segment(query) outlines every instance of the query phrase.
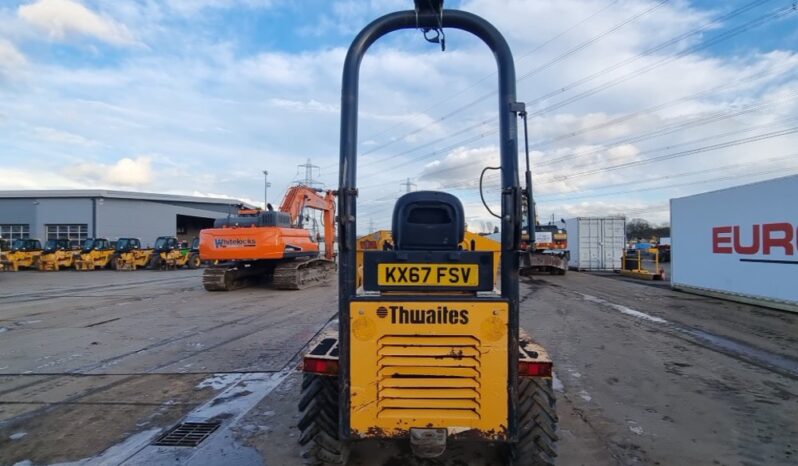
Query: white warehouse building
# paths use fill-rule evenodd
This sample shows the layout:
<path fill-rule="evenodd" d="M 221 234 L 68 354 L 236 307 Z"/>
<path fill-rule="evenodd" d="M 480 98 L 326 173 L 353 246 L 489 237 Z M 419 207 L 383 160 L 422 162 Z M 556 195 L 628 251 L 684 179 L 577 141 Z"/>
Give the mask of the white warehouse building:
<path fill-rule="evenodd" d="M 19 238 L 36 238 L 45 241 L 49 239 L 68 239 L 75 244 L 87 238 L 100 237 L 113 241 L 121 237 L 138 237 L 144 245 L 152 245 L 158 236 L 176 236 L 180 240 L 190 241 L 199 235 L 200 229 L 212 227 L 214 219 L 236 213 L 239 207 L 253 207 L 238 200 L 163 194 L 102 190 L 22 190 L 18 191 L 0 191 L 0 238 L 7 241 Z"/>

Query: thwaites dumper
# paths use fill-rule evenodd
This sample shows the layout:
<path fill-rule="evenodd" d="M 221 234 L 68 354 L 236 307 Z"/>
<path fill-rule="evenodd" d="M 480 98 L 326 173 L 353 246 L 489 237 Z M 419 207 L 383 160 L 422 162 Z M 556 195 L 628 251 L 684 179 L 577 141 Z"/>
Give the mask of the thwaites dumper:
<path fill-rule="evenodd" d="M 58 271 L 63 268 L 69 268 L 73 267 L 76 255 L 79 253 L 78 250 L 71 248 L 69 239 L 50 239 L 46 241 L 44 249 L 37 262 L 37 268 L 41 271 Z"/>
<path fill-rule="evenodd" d="M 201 266 L 201 260 L 199 254 L 191 250 L 187 244 L 182 244 L 174 237 L 164 236 L 156 239 L 154 250 L 150 258 L 148 268 L 165 270 L 181 268 L 186 266 L 192 270 Z"/>
<path fill-rule="evenodd" d="M 351 443 L 361 439 L 395 439 L 409 443 L 416 455 L 430 458 L 443 453 L 448 441 L 481 441 L 505 444 L 508 464 L 545 465 L 554 464 L 557 420 L 552 382 L 552 363 L 544 349 L 530 340 L 519 328 L 519 292 L 518 275 L 521 233 L 521 189 L 518 178 L 517 119 L 524 106 L 516 101 L 513 57 L 505 40 L 491 24 L 472 13 L 440 9 L 440 2 L 418 1 L 416 10 L 389 14 L 372 22 L 356 37 L 346 56 L 343 78 L 339 190 L 339 301 L 337 325 L 325 331 L 304 358 L 299 427 L 303 456 L 310 464 L 346 464 Z M 491 48 L 498 64 L 501 174 L 501 219 L 500 292 L 494 283 L 491 252 L 461 250 L 457 245 L 463 240 L 464 216 L 461 202 L 450 194 L 430 191 L 409 193 L 398 200 L 394 208 L 392 230 L 394 249 L 386 251 L 363 250 L 363 289 L 357 289 L 356 240 L 356 143 L 359 64 L 368 47 L 382 36 L 398 29 L 421 28 L 428 31 L 454 28 L 473 33 Z"/>
<path fill-rule="evenodd" d="M 137 238 L 118 238 L 115 248 L 115 253 L 112 266 L 115 270 L 130 271 L 134 271 L 138 268 L 147 266 L 151 259 L 154 249 L 142 249 L 140 240 Z"/>
<path fill-rule="evenodd" d="M 36 239 L 25 238 L 21 239 L 15 239 L 11 242 L 11 246 L 10 250 L 0 253 L 0 270 L 17 272 L 20 268 L 31 268 L 36 266 L 38 260 L 42 253 L 41 242 Z"/>

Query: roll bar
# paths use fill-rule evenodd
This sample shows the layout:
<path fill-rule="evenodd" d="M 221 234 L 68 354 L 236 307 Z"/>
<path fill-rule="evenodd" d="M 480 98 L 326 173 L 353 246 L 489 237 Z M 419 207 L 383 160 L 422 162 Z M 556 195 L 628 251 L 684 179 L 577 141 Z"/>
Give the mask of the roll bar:
<path fill-rule="evenodd" d="M 411 10 L 392 13 L 377 19 L 364 28 L 353 41 L 346 56 L 343 74 L 341 106 L 340 162 L 339 181 L 339 210 L 338 235 L 340 259 L 339 278 L 340 299 L 346 299 L 356 291 L 356 197 L 358 105 L 360 63 L 368 48 L 381 37 L 397 30 L 438 27 L 441 17 L 431 13 L 417 13 Z M 496 28 L 479 16 L 459 10 L 443 10 L 442 27 L 459 29 L 476 35 L 490 48 L 496 59 L 499 77 L 499 99 L 501 182 L 501 231 L 502 239 L 501 270 L 502 296 L 512 300 L 518 297 L 517 280 L 512 278 L 517 275 L 519 243 L 520 239 L 521 195 L 518 179 L 519 170 L 518 165 L 517 115 L 523 111 L 523 104 L 516 103 L 515 74 L 513 58 L 508 44 Z"/>
<path fill-rule="evenodd" d="M 518 305 L 519 301 L 518 275 L 521 226 L 521 201 L 522 191 L 519 184 L 517 116 L 524 111 L 524 105 L 517 102 L 514 61 L 508 44 L 496 28 L 484 19 L 471 13 L 455 10 L 432 11 L 420 9 L 388 14 L 377 19 L 364 28 L 356 37 L 348 50 L 344 64 L 341 101 L 340 161 L 338 198 L 339 284 L 339 342 L 341 407 L 344 414 L 340 428 L 345 439 L 349 434 L 349 372 L 350 366 L 349 339 L 350 301 L 356 294 L 356 222 L 357 218 L 356 201 L 358 193 L 356 184 L 359 74 L 362 59 L 370 46 L 380 38 L 392 32 L 405 29 L 437 30 L 443 28 L 453 28 L 472 33 L 483 41 L 493 52 L 498 67 L 501 177 L 501 295 L 509 302 L 509 380 L 516 380 L 519 319 Z M 509 431 L 512 438 L 517 430 L 514 416 L 510 416 Z M 509 384 L 510 400 L 516 399 L 516 386 Z"/>

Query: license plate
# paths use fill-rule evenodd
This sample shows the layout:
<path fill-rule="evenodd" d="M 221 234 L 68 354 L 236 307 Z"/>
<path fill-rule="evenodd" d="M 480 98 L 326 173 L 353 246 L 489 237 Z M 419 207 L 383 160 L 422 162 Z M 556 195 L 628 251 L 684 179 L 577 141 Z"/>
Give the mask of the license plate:
<path fill-rule="evenodd" d="M 384 263 L 378 265 L 378 286 L 414 286 L 461 287 L 473 287 L 479 285 L 479 277 L 478 264 L 402 264 Z"/>

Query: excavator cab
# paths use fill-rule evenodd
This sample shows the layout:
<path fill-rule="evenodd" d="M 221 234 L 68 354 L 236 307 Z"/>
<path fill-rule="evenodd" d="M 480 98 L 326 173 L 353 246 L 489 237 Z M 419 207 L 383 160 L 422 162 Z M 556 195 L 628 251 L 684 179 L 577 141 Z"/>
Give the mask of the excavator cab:
<path fill-rule="evenodd" d="M 396 12 L 374 20 L 356 36 L 345 58 L 342 90 L 340 164 L 338 196 L 339 295 L 337 323 L 323 331 L 304 358 L 299 427 L 303 456 L 311 464 L 346 464 L 352 443 L 365 439 L 405 441 L 419 458 L 441 456 L 450 442 L 464 441 L 502 444 L 508 465 L 554 465 L 557 417 L 552 382 L 552 362 L 545 350 L 519 329 L 519 257 L 521 250 L 521 213 L 523 190 L 519 183 L 517 121 L 524 113 L 524 104 L 516 101 L 513 57 L 503 36 L 487 21 L 469 12 L 442 9 L 442 1 L 418 1 L 414 10 Z M 464 214 L 461 202 L 450 193 L 426 191 L 405 194 L 395 204 L 392 219 L 393 250 L 362 250 L 362 287 L 358 286 L 357 239 L 357 110 L 360 62 L 371 44 L 391 31 L 421 29 L 426 39 L 445 47 L 444 28 L 455 28 L 477 35 L 492 51 L 498 67 L 501 180 L 501 228 L 500 271 L 496 279 L 492 251 L 463 250 Z"/>

